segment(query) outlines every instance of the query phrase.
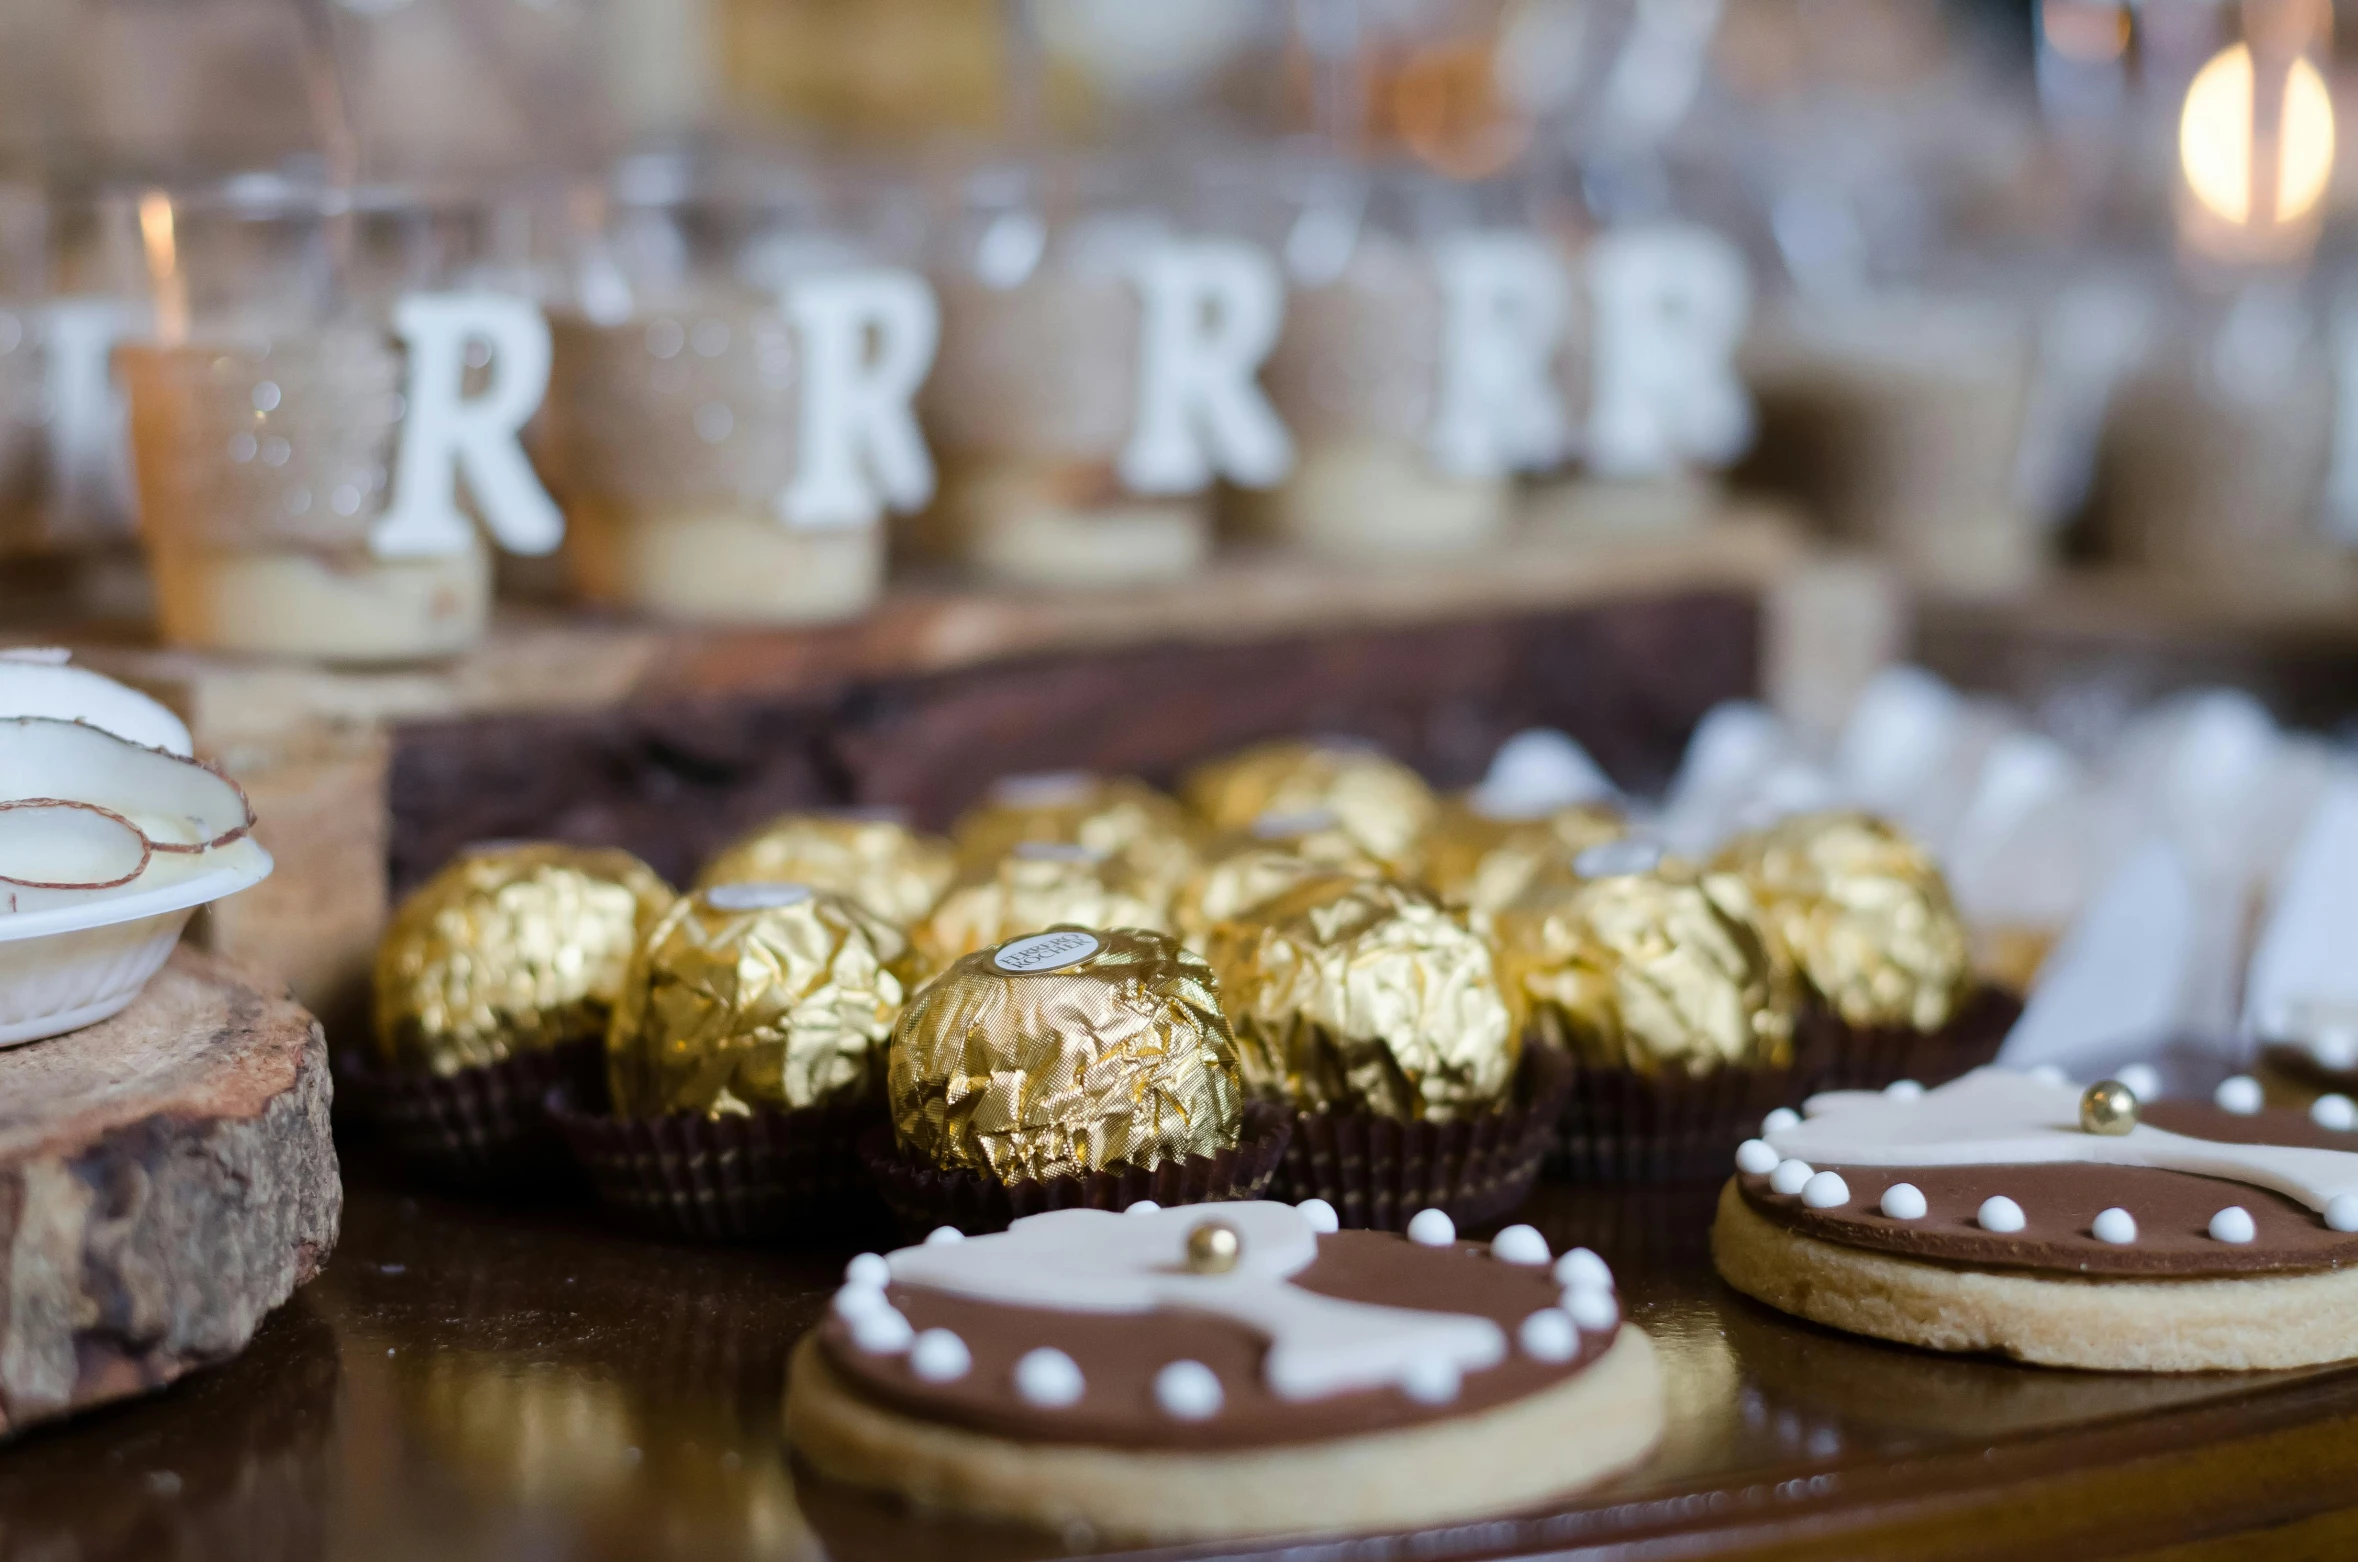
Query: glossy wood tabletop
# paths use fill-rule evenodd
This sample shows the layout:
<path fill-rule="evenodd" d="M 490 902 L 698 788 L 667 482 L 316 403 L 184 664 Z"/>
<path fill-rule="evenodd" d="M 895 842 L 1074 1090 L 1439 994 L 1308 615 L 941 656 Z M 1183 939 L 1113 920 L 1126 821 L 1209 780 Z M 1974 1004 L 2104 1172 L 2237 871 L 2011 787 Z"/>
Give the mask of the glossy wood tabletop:
<path fill-rule="evenodd" d="M 788 1347 L 819 1315 L 845 1255 L 684 1248 L 615 1235 L 584 1207 L 503 1208 L 411 1193 L 363 1154 L 349 1157 L 345 1236 L 324 1276 L 268 1322 L 244 1357 L 155 1398 L 38 1432 L 0 1450 L 0 1559 L 391 1562 L 805 1559 L 1027 1559 L 1092 1553 L 1088 1535 L 1037 1536 L 921 1519 L 795 1473 L 780 1450 L 779 1407 Z M 1666 1444 L 1642 1470 L 1548 1512 L 1422 1535 L 1295 1544 L 1287 1562 L 1516 1556 L 1709 1557 L 2330 1557 L 2358 1555 L 2358 1370 L 2155 1379 L 2059 1373 L 1865 1343 L 1789 1321 L 1730 1293 L 1711 1275 L 1703 1241 L 1712 1188 L 1614 1194 L 1554 1187 L 1524 1212 L 1559 1247 L 1586 1242 L 1615 1263 L 1630 1313 L 1661 1345 L 1672 1403 Z M 1232 1555 L 1228 1546 L 1157 1555 Z"/>

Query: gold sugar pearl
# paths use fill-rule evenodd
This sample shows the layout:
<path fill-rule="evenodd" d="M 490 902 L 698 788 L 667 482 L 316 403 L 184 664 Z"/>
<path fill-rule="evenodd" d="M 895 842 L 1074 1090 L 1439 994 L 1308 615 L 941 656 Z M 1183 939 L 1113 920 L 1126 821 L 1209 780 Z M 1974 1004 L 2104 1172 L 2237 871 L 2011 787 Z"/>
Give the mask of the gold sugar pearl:
<path fill-rule="evenodd" d="M 2080 1125 L 2087 1133 L 2110 1136 L 2126 1135 L 2136 1126 L 2139 1120 L 2139 1101 L 2129 1087 L 2116 1080 L 2106 1079 L 2091 1085 L 2082 1096 L 2080 1104 Z"/>
<path fill-rule="evenodd" d="M 1215 1220 L 1196 1225 L 1188 1234 L 1186 1254 L 1188 1270 L 1198 1274 L 1224 1274 L 1234 1269 L 1240 1258 L 1243 1246 L 1241 1236 L 1235 1227 L 1225 1222 Z"/>

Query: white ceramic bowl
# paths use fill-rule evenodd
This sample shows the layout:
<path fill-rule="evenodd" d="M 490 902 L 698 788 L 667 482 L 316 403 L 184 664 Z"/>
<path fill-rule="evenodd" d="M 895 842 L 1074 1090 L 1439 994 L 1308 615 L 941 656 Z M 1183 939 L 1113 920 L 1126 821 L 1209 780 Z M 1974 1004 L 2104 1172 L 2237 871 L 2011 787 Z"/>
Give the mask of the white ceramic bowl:
<path fill-rule="evenodd" d="M 92 1024 L 124 1009 L 167 958 L 195 908 L 252 886 L 270 875 L 274 861 L 248 836 L 209 853 L 200 870 L 153 888 L 48 910 L 0 915 L 0 1048 L 40 1039 Z"/>

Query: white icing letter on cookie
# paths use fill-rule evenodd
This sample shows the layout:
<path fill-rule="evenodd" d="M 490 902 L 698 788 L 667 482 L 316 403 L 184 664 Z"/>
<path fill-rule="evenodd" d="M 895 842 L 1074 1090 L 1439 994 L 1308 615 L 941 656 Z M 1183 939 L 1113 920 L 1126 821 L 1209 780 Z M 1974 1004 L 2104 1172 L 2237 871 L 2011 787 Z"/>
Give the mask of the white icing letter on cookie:
<path fill-rule="evenodd" d="M 2339 1196 L 2358 1194 L 2358 1152 L 2216 1142 L 2168 1132 L 2142 1123 L 2123 1136 L 2090 1134 L 2078 1127 L 2079 1090 L 2067 1084 L 2052 1084 L 2028 1075 L 1985 1067 L 1913 1100 L 1896 1100 L 1880 1092 L 1848 1091 L 1819 1094 L 1806 1104 L 1810 1115 L 1798 1125 L 1765 1135 L 1781 1156 L 1823 1165 L 1874 1166 L 2022 1165 L 2078 1162 L 2155 1168 L 2214 1177 L 2275 1191 L 2322 1212 Z"/>
<path fill-rule="evenodd" d="M 1506 1333 L 1488 1318 L 1342 1301 L 1287 1283 L 1316 1257 L 1317 1232 L 1304 1212 L 1284 1204 L 1263 1201 L 1175 1208 L 1144 1215 L 1073 1209 L 1025 1217 L 1000 1234 L 901 1249 L 886 1258 L 894 1280 L 1006 1305 L 1075 1312 L 1134 1314 L 1175 1307 L 1231 1318 L 1269 1341 L 1263 1372 L 1273 1393 L 1299 1401 L 1389 1385 L 1408 1391 L 1436 1385 L 1445 1366 L 1453 1388 L 1458 1375 L 1496 1365 L 1506 1355 Z M 1228 1223 L 1243 1237 L 1236 1268 L 1222 1274 L 1191 1274 L 1185 1260 L 1188 1233 L 1207 1219 Z"/>

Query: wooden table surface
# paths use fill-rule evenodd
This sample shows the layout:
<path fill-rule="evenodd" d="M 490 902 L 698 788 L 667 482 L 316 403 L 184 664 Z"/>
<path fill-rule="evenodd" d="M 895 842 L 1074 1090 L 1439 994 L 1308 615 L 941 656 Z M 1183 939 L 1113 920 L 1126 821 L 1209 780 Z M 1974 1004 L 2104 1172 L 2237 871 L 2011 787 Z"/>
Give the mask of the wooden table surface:
<path fill-rule="evenodd" d="M 585 1208 L 504 1209 L 409 1193 L 362 1148 L 349 1155 L 345 1235 L 323 1276 L 270 1319 L 245 1356 L 145 1401 L 30 1434 L 0 1451 L 0 1558 L 27 1562 L 468 1559 L 982 1559 L 997 1562 L 1088 1553 L 1087 1536 L 1040 1537 L 913 1519 L 866 1497 L 797 1478 L 780 1450 L 779 1405 L 788 1346 L 819 1314 L 844 1255 L 678 1248 L 613 1235 Z M 2171 1378 L 2082 1376 L 1877 1346 L 1788 1321 L 1730 1293 L 1711 1275 L 1701 1241 L 1710 1188 L 1627 1196 L 1553 1187 L 1525 1211 L 1559 1247 L 1586 1241 L 1615 1261 L 1630 1313 L 1661 1345 L 1672 1403 L 1667 1443 L 1643 1470 L 1548 1512 L 1418 1536 L 1292 1545 L 1286 1562 L 1509 1557 L 2318 1557 L 2358 1555 L 2358 1370 Z"/>

